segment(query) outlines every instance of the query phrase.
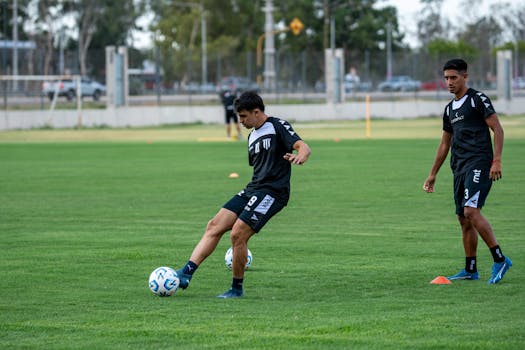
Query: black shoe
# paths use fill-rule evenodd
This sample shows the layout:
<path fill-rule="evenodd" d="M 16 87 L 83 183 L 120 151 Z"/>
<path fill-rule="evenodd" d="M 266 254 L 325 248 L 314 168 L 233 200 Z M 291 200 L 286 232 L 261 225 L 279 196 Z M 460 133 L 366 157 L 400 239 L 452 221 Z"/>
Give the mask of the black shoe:
<path fill-rule="evenodd" d="M 180 282 L 179 284 L 179 288 L 185 289 L 188 287 L 192 277 L 192 275 L 182 273 L 182 269 L 179 270 L 177 270 L 176 273 L 178 277 Z"/>
<path fill-rule="evenodd" d="M 225 299 L 234 298 L 239 298 L 243 296 L 243 291 L 242 289 L 238 289 L 232 288 L 222 294 L 217 296 L 217 298 Z"/>

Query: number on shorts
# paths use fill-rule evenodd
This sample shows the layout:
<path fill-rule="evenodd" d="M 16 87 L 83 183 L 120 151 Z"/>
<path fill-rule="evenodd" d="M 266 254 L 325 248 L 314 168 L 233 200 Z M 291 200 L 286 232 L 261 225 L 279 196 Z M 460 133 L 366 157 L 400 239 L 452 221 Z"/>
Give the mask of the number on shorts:
<path fill-rule="evenodd" d="M 251 207 L 257 200 L 257 196 L 252 196 L 247 204 L 248 207 Z"/>

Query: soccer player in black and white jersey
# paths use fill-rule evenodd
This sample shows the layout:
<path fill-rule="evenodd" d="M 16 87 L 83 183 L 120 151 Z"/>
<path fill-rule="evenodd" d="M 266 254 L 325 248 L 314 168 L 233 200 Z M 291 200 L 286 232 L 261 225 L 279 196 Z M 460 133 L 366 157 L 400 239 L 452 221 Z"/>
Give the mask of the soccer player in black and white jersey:
<path fill-rule="evenodd" d="M 504 256 L 490 224 L 480 211 L 489 193 L 493 181 L 499 180 L 502 176 L 501 162 L 504 134 L 498 118 L 490 100 L 486 95 L 467 86 L 467 63 L 461 59 L 451 59 L 443 67 L 444 76 L 448 89 L 455 97 L 445 108 L 443 119 L 443 129 L 442 136 L 433 165 L 428 176 L 423 185 L 424 192 L 433 193 L 437 174 L 450 149 L 451 153 L 450 163 L 454 177 L 454 197 L 457 216 L 461 227 L 465 257 L 465 268 L 455 275 L 447 277 L 450 280 L 479 280 L 476 257 L 479 234 L 490 250 L 494 261 L 489 284 L 497 284 L 512 265 L 510 258 Z M 490 129 L 494 135 L 494 148 L 493 150 Z"/>
<path fill-rule="evenodd" d="M 180 287 L 186 289 L 196 269 L 215 249 L 224 233 L 231 230 L 230 238 L 233 249 L 232 280 L 231 288 L 217 297 L 222 298 L 235 298 L 243 296 L 243 290 L 244 270 L 247 258 L 248 240 L 261 229 L 268 221 L 272 217 L 287 205 L 290 194 L 291 165 L 303 165 L 308 159 L 311 152 L 309 146 L 300 138 L 287 121 L 265 114 L 265 106 L 261 97 L 253 92 L 245 92 L 234 102 L 235 110 L 239 117 L 241 124 L 248 129 L 253 129 L 248 138 L 248 145 L 249 165 L 253 167 L 253 176 L 247 186 L 227 202 L 209 222 L 201 239 L 194 249 L 189 260 L 183 268 L 177 270 L 180 280 Z"/>

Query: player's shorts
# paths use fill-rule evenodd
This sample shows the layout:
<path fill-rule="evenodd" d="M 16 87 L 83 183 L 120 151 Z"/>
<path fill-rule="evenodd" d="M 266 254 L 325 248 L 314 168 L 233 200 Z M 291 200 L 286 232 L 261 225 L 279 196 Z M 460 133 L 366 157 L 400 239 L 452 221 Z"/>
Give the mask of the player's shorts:
<path fill-rule="evenodd" d="M 253 193 L 249 195 L 243 190 L 224 204 L 223 208 L 230 210 L 237 214 L 238 218 L 240 219 L 252 228 L 256 233 L 260 231 L 265 224 L 276 214 L 285 207 L 285 204 L 280 201 L 267 191 L 261 191 Z"/>
<path fill-rule="evenodd" d="M 238 118 L 236 113 L 233 111 L 229 111 L 229 110 L 225 112 L 225 123 L 228 124 L 232 121 L 235 123 L 239 122 L 238 121 Z"/>
<path fill-rule="evenodd" d="M 456 214 L 463 217 L 464 215 L 464 207 L 482 208 L 489 193 L 491 188 L 492 182 L 490 178 L 490 168 L 485 167 L 474 167 L 468 171 L 462 174 L 454 175 L 454 197 L 456 208 Z"/>

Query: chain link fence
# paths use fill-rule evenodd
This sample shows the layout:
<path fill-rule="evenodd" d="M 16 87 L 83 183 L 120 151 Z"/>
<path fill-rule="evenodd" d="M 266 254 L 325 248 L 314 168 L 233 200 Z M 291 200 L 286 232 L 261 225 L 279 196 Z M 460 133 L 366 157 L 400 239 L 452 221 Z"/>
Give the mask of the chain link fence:
<path fill-rule="evenodd" d="M 199 50 L 183 57 L 175 50 L 163 54 L 159 51 L 153 50 L 149 56 L 130 50 L 129 80 L 130 104 L 138 103 L 158 104 L 167 103 L 176 96 L 186 96 L 179 99 L 181 103 L 196 103 L 200 96 L 207 96 L 208 101 L 217 102 L 217 94 L 221 87 L 221 81 L 226 77 L 240 77 L 254 85 L 262 75 L 262 68 L 257 66 L 257 52 L 249 51 L 239 54 L 234 53 L 208 54 L 205 63 Z M 264 92 L 284 95 L 295 94 L 301 99 L 322 99 L 325 90 L 324 53 L 317 50 L 307 50 L 300 52 L 292 52 L 286 46 L 276 49 L 275 56 L 276 81 L 273 90 Z M 344 82 L 348 98 L 354 97 L 363 92 L 372 93 L 381 88 L 381 84 L 387 77 L 387 58 L 385 52 L 346 52 L 344 67 L 349 79 Z M 447 95 L 442 76 L 442 67 L 445 61 L 456 56 L 455 54 L 444 54 L 438 57 L 423 53 L 394 53 L 391 60 L 392 76 L 406 76 L 420 83 L 419 91 L 442 91 Z M 38 48 L 18 50 L 18 75 L 52 75 L 79 74 L 78 52 L 67 50 L 50 52 Z M 463 57 L 469 64 L 469 76 L 470 86 L 482 90 L 496 89 L 496 58 L 491 52 L 475 57 Z M 43 96 L 42 81 L 4 81 L 2 86 L 4 106 L 12 96 L 39 98 L 38 104 L 44 107 L 47 102 Z M 90 51 L 87 57 L 88 77 L 105 84 L 105 54 L 103 49 Z M 0 51 L 1 75 L 12 75 L 12 51 L 3 47 Z M 525 76 L 525 57 L 514 57 L 514 76 Z M 515 84 L 514 88 L 519 94 L 525 86 Z M 412 94 L 414 98 L 419 98 L 419 94 Z M 356 85 L 355 76 L 359 77 Z M 207 76 L 203 78 L 203 71 Z"/>

